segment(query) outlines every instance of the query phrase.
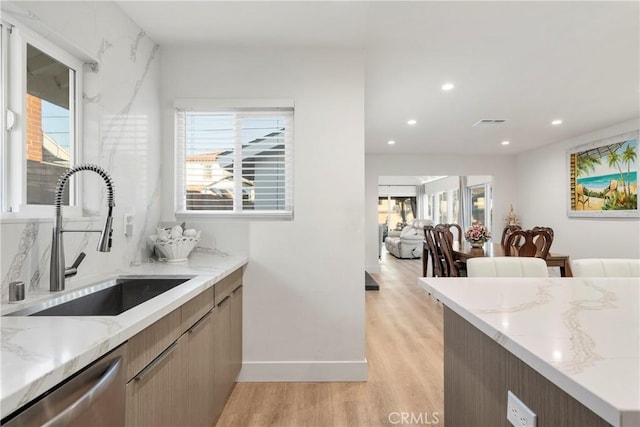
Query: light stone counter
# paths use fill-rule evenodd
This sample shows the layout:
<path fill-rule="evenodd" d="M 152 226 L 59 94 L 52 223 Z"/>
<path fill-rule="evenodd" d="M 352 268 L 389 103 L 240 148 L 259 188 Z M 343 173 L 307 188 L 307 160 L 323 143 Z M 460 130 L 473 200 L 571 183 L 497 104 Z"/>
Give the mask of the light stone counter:
<path fill-rule="evenodd" d="M 131 337 L 247 263 L 247 256 L 229 256 L 194 252 L 188 263 L 178 264 L 155 263 L 145 264 L 112 274 L 108 277 L 124 274 L 145 275 L 196 275 L 193 279 L 131 309 L 117 316 L 87 317 L 0 317 L 1 327 L 0 368 L 0 400 L 1 418 L 6 416 L 124 342 Z M 36 301 L 61 296 L 63 292 L 27 295 L 28 299 L 22 304 L 2 305 L 2 315 L 17 310 Z M 93 277 L 92 284 L 97 280 Z"/>
<path fill-rule="evenodd" d="M 612 279 L 600 278 L 559 278 L 537 279 L 487 278 L 420 278 L 419 284 L 445 305 L 613 426 L 639 426 L 640 422 L 640 282 L 637 278 Z"/>

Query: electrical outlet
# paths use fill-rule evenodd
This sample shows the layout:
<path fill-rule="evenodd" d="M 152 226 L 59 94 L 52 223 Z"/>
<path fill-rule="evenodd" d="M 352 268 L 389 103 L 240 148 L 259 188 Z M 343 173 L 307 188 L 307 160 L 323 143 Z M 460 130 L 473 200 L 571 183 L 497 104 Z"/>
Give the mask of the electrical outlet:
<path fill-rule="evenodd" d="M 125 213 L 124 216 L 124 232 L 125 236 L 129 237 L 133 236 L 133 232 L 134 216 L 132 213 Z"/>
<path fill-rule="evenodd" d="M 537 417 L 535 413 L 529 408 L 514 394 L 510 391 L 508 391 L 507 419 L 514 427 L 536 427 L 536 421 Z"/>

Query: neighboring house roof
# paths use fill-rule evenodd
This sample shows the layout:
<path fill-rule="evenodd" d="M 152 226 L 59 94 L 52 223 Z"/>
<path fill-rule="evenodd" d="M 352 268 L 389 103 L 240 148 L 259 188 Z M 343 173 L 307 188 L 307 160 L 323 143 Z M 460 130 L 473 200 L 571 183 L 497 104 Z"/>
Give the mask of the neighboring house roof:
<path fill-rule="evenodd" d="M 253 144 L 263 142 L 270 138 L 280 136 L 282 135 L 285 129 L 283 128 L 278 131 L 273 132 L 268 134 L 261 138 L 257 138 L 247 143 L 242 146 L 243 149 Z M 233 151 L 226 151 L 218 153 L 220 158 L 219 163 L 222 168 L 229 169 L 232 164 L 232 158 L 230 155 Z M 264 152 L 272 149 L 283 144 L 279 141 L 273 143 L 271 147 L 266 147 L 259 153 L 244 154 L 243 160 L 254 157 L 258 156 Z"/>
<path fill-rule="evenodd" d="M 219 152 L 209 152 L 207 153 L 202 153 L 197 155 L 187 156 L 186 161 L 187 162 L 195 162 L 199 163 L 212 162 L 216 162 L 219 154 L 221 153 Z"/>
<path fill-rule="evenodd" d="M 70 158 L 69 152 L 64 148 L 62 147 L 52 138 L 47 134 L 43 132 L 43 139 L 42 143 L 43 151 L 43 161 L 56 164 L 59 163 L 67 165 L 69 164 Z"/>

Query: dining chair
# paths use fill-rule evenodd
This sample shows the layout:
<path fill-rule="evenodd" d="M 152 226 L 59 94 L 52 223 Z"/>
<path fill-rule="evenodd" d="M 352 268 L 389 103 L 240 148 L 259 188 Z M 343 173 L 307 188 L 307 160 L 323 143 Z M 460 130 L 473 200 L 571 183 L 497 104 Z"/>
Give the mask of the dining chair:
<path fill-rule="evenodd" d="M 450 242 L 453 243 L 457 236 L 458 241 L 460 246 L 462 246 L 463 239 L 464 235 L 462 229 L 460 225 L 455 223 L 448 223 L 450 224 L 445 224 L 445 228 L 446 227 L 448 232 L 448 236 L 450 236 Z"/>
<path fill-rule="evenodd" d="M 443 260 L 435 241 L 434 231 L 434 227 L 430 225 L 424 227 L 425 241 L 425 245 L 430 258 L 431 258 L 432 272 L 433 277 L 443 277 Z M 423 276 L 426 277 L 426 264 L 427 266 L 426 260 L 423 260 Z"/>
<path fill-rule="evenodd" d="M 554 230 L 550 227 L 538 226 L 534 226 L 531 230 L 534 232 L 541 231 L 539 230 L 546 231 L 551 237 L 552 242 L 554 238 Z M 542 239 L 538 237 L 535 237 L 534 240 L 539 251 L 541 251 L 544 243 Z"/>
<path fill-rule="evenodd" d="M 531 231 L 536 232 L 541 230 L 545 231 L 550 234 L 552 239 L 554 238 L 554 232 L 553 228 L 549 227 L 539 226 L 534 226 L 531 230 Z"/>
<path fill-rule="evenodd" d="M 453 244 L 452 246 L 453 236 L 446 224 L 438 224 L 434 229 L 435 241 L 440 251 L 443 261 L 443 277 L 462 277 L 466 275 L 466 270 L 464 264 L 457 262 L 453 255 Z"/>
<path fill-rule="evenodd" d="M 607 259 L 579 259 L 571 261 L 573 277 L 640 277 L 640 259 L 616 259 L 611 258 Z"/>
<path fill-rule="evenodd" d="M 506 256 L 534 257 L 546 259 L 553 240 L 552 234 L 545 230 L 540 229 L 535 231 L 531 230 L 519 230 L 513 231 L 507 239 L 507 244 L 504 251 Z"/>
<path fill-rule="evenodd" d="M 511 233 L 517 230 L 521 230 L 521 226 L 517 225 L 507 225 L 503 230 L 500 242 L 505 252 L 506 252 L 507 244 L 507 240 Z"/>
<path fill-rule="evenodd" d="M 548 277 L 549 275 L 547 266 L 545 261 L 541 258 L 523 257 L 477 257 L 467 260 L 467 277 Z"/>

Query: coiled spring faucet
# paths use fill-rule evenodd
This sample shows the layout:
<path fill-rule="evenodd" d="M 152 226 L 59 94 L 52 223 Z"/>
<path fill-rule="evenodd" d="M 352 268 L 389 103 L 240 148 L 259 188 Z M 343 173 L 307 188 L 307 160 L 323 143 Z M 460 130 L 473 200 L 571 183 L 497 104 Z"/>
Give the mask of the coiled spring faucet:
<path fill-rule="evenodd" d="M 65 267 L 65 261 L 63 238 L 63 233 L 68 232 L 97 232 L 101 233 L 98 244 L 97 250 L 101 252 L 109 252 L 112 244 L 112 221 L 113 223 L 112 210 L 115 205 L 114 198 L 114 187 L 112 179 L 106 171 L 97 165 L 89 164 L 81 164 L 75 166 L 61 176 L 57 183 L 54 202 L 55 206 L 55 213 L 51 251 L 50 274 L 50 291 L 62 291 L 65 287 L 65 278 L 73 276 L 77 273 L 77 269 L 80 264 L 86 255 L 82 251 L 78 256 L 71 267 Z M 80 171 L 93 171 L 102 177 L 106 184 L 108 193 L 107 200 L 108 208 L 108 212 L 105 224 L 102 230 L 96 229 L 82 230 L 64 229 L 62 223 L 62 202 L 64 189 L 70 177 L 75 173 Z"/>

